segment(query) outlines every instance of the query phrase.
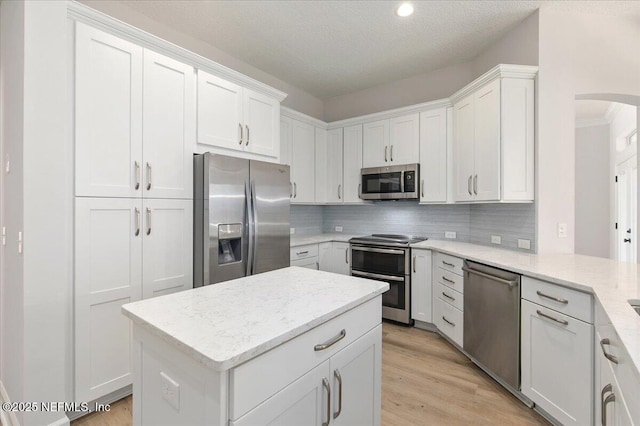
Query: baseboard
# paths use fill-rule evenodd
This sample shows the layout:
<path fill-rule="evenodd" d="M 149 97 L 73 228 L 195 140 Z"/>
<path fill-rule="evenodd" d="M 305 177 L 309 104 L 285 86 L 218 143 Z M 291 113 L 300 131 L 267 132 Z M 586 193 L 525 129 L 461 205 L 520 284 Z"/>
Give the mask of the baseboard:
<path fill-rule="evenodd" d="M 0 420 L 2 423 L 2 425 L 13 426 L 21 426 L 16 415 L 15 412 L 11 411 L 7 412 L 1 409 L 0 410 Z M 2 403 L 7 402 L 11 402 L 3 383 L 0 380 L 0 398 Z"/>
<path fill-rule="evenodd" d="M 437 327 L 433 324 L 415 320 L 414 325 L 414 327 L 424 330 L 432 332 L 436 332 L 438 331 Z"/>
<path fill-rule="evenodd" d="M 132 394 L 132 385 L 129 385 L 122 388 L 104 396 L 95 400 L 90 402 L 89 405 L 90 407 L 94 407 L 98 404 L 110 404 L 126 397 Z M 91 411 L 86 412 L 82 411 L 75 411 L 71 412 L 67 412 L 66 415 L 70 421 L 75 420 L 85 415 L 90 414 Z"/>
<path fill-rule="evenodd" d="M 49 426 L 70 426 L 70 419 L 65 415 L 64 417 L 54 422 L 49 424 Z"/>

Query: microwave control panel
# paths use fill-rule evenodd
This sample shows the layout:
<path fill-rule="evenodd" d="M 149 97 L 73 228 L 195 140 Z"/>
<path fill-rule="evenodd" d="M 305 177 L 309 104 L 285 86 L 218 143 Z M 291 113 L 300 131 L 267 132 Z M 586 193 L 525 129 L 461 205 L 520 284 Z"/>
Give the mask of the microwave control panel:
<path fill-rule="evenodd" d="M 405 172 L 404 173 L 404 192 L 415 192 L 416 190 L 416 175 L 415 177 L 416 172 L 414 171 L 407 171 Z"/>

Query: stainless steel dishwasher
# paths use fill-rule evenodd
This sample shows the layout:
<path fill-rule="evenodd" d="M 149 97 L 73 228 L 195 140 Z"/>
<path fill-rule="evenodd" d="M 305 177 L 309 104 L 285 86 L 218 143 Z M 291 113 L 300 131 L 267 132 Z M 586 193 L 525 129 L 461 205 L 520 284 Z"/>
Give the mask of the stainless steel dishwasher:
<path fill-rule="evenodd" d="M 464 325 L 463 348 L 474 361 L 501 381 L 515 390 L 520 390 L 520 287 L 521 275 L 466 260 L 463 268 L 464 274 Z"/>

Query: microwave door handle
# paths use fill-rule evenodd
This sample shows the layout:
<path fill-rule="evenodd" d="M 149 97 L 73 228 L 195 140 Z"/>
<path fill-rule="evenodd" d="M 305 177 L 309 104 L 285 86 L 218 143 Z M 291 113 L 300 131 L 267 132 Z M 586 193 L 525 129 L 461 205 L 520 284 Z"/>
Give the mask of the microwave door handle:
<path fill-rule="evenodd" d="M 400 193 L 404 193 L 405 192 L 404 185 L 405 187 L 404 183 L 405 171 L 401 171 L 400 174 Z"/>

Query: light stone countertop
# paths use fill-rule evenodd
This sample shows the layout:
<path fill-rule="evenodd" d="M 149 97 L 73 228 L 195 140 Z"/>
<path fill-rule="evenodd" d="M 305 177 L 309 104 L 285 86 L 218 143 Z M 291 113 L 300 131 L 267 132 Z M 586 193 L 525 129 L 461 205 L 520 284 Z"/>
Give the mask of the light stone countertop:
<path fill-rule="evenodd" d="M 532 254 L 466 243 L 434 240 L 429 240 L 411 245 L 416 249 L 429 249 L 493 266 L 593 294 L 603 307 L 640 375 L 640 317 L 629 304 L 629 300 L 640 301 L 640 269 L 636 263 L 619 262 L 607 259 L 573 254 Z"/>
<path fill-rule="evenodd" d="M 290 247 L 295 247 L 310 244 L 316 244 L 333 241 L 340 242 L 348 242 L 351 238 L 355 237 L 362 236 L 361 234 L 357 235 L 352 234 L 334 233 L 321 233 L 323 234 L 299 235 L 301 236 L 292 235 L 291 238 Z"/>
<path fill-rule="evenodd" d="M 291 267 L 123 305 L 122 312 L 135 323 L 212 369 L 222 371 L 230 369 L 271 349 L 385 292 L 389 288 L 388 283 L 295 267 Z"/>

